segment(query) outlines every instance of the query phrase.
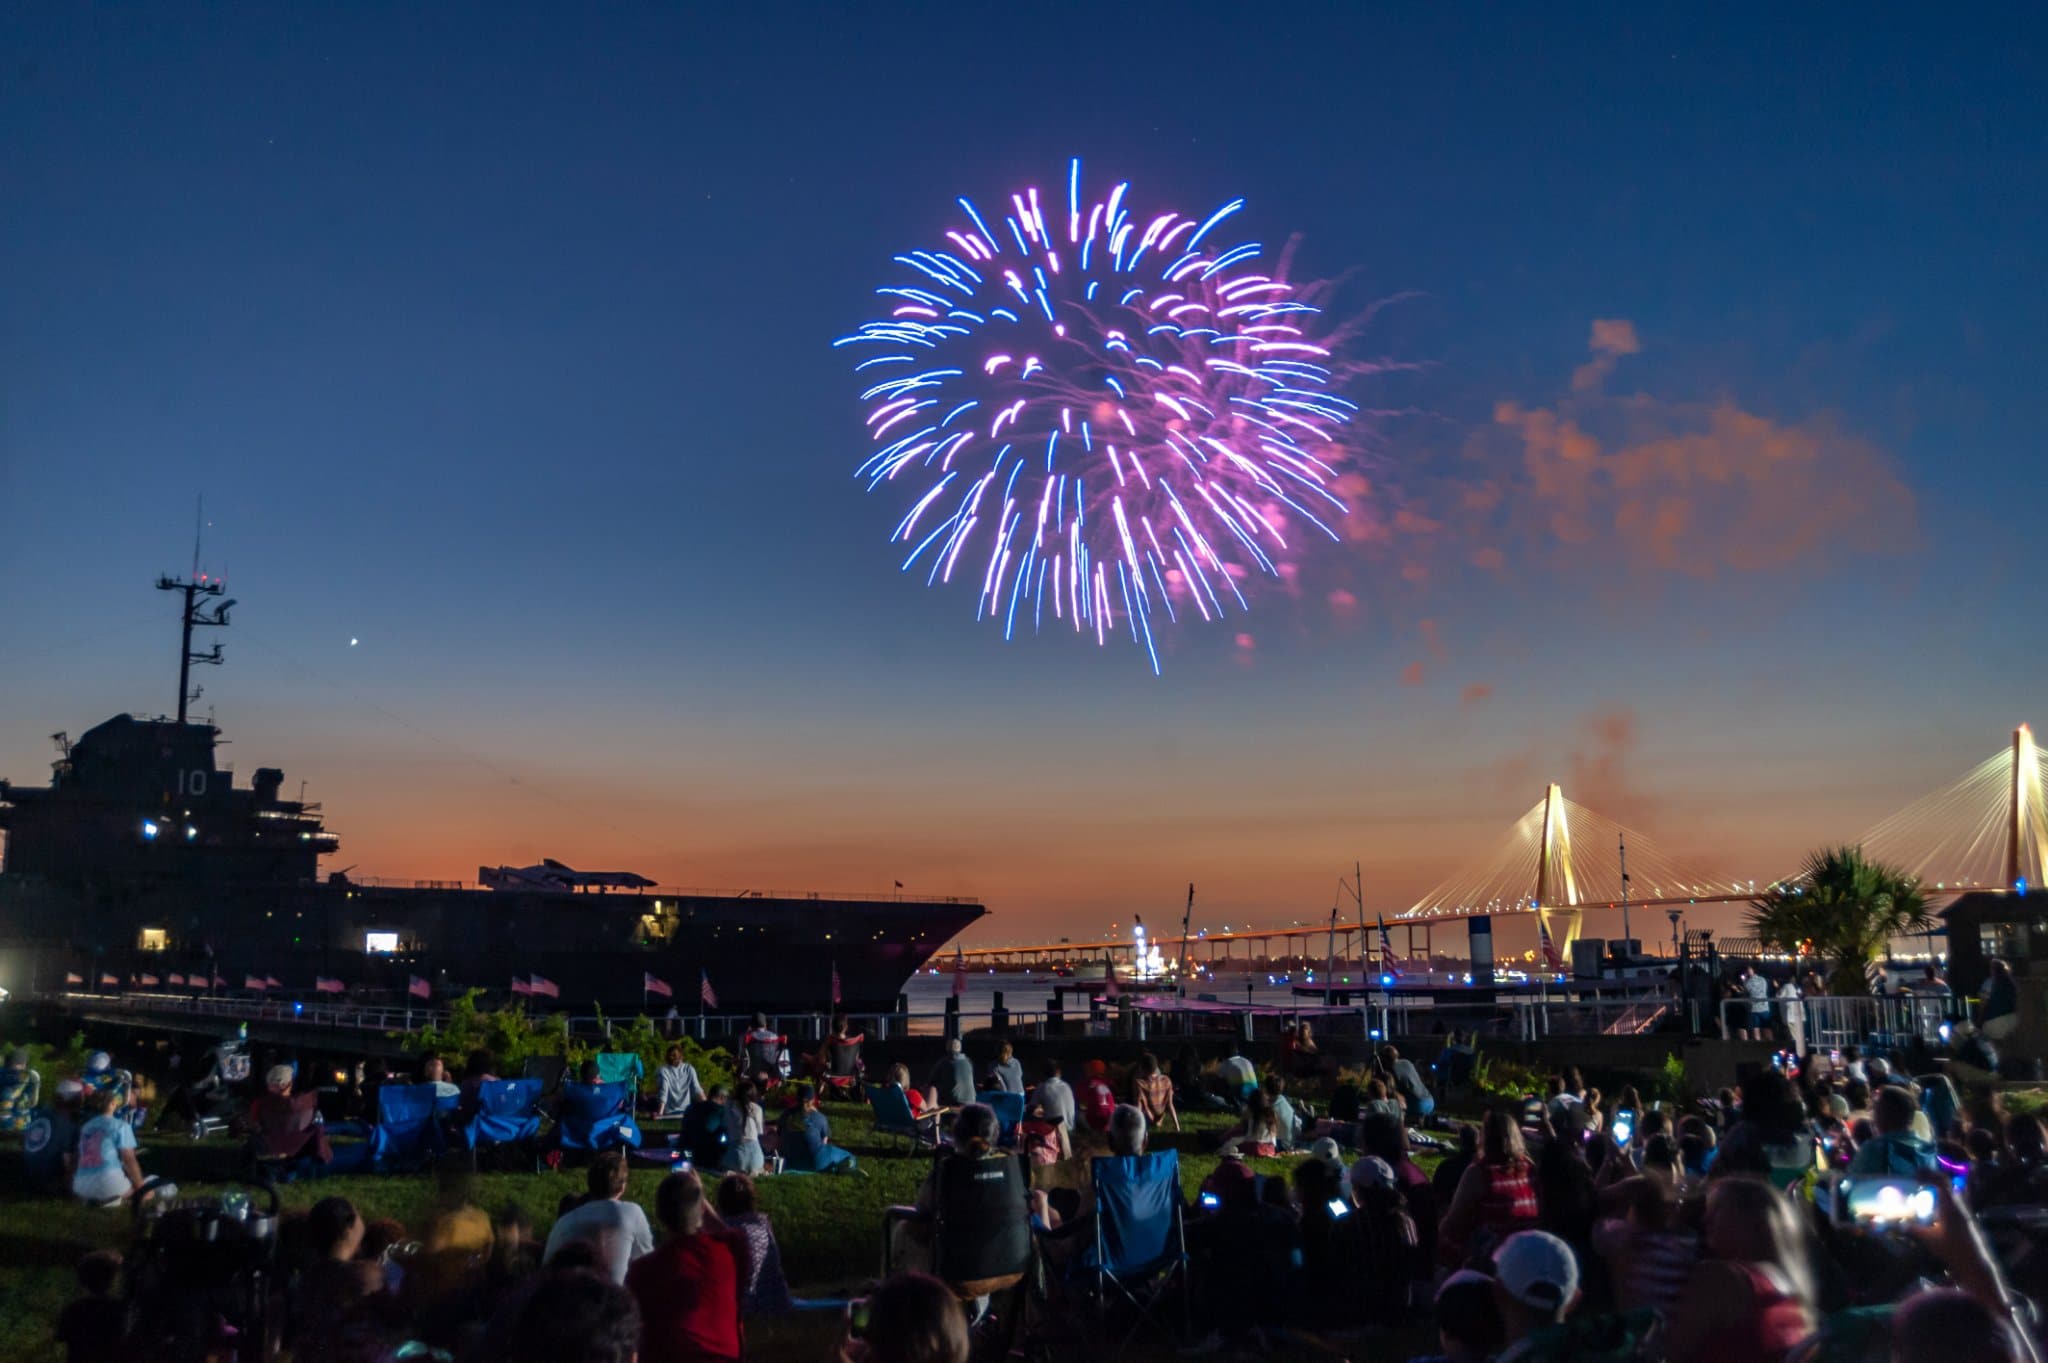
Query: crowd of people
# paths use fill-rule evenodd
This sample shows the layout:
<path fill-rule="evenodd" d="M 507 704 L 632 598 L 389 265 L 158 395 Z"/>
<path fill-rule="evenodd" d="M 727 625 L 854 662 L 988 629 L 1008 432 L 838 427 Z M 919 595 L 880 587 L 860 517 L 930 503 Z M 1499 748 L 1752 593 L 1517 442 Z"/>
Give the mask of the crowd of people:
<path fill-rule="evenodd" d="M 907 1106 L 945 1131 L 914 1206 L 892 1223 L 882 1285 L 846 1308 L 837 1353 L 849 1363 L 961 1363 L 986 1322 L 1027 1310 L 1060 1321 L 1098 1243 L 1087 1156 L 1141 1156 L 1190 1113 L 1216 1113 L 1174 1147 L 1218 1157 L 1180 1209 L 1190 1353 L 1240 1352 L 1280 1341 L 1400 1358 L 1431 1333 L 1429 1361 L 1537 1363 L 1552 1359 L 1772 1363 L 2040 1362 L 2036 1309 L 2048 1282 L 2048 1123 L 2001 1107 L 1997 1088 L 1969 1082 L 1971 1035 L 1937 1056 L 1915 1039 L 1887 1051 L 1782 1052 L 1710 1098 L 1653 1103 L 1625 1084 L 1603 1093 L 1568 1066 L 1516 1101 L 1482 1100 L 1465 1086 L 1476 1050 L 1454 1035 L 1430 1067 L 1383 1045 L 1341 1063 L 1302 1025 L 1265 1068 L 1236 1048 L 1206 1062 L 1192 1047 L 1123 1064 L 1045 1056 L 1029 1069 L 1007 1042 L 977 1055 L 951 1040 L 918 1083 L 902 1063 L 863 1077 L 900 1088 Z M 322 1198 L 280 1228 L 293 1357 L 342 1363 L 402 1356 L 605 1363 L 742 1358 L 748 1322 L 798 1309 L 753 1178 L 768 1171 L 855 1168 L 818 1101 L 820 1086 L 761 1070 L 709 1085 L 676 1047 L 647 1084 L 651 1116 L 678 1119 L 677 1164 L 646 1210 L 629 1198 L 625 1151 L 591 1153 L 543 1239 L 522 1207 L 480 1207 L 467 1158 L 443 1162 L 433 1211 L 412 1228 L 368 1217 L 344 1198 Z M 122 1093 L 64 1080 L 38 1106 L 68 1122 L 36 1152 L 52 1185 L 91 1203 L 119 1204 L 145 1185 Z M 238 1123 L 260 1146 L 319 1166 L 332 1147 L 293 1066 L 260 1068 Z M 101 1251 L 79 1263 L 80 1299 L 57 1326 L 75 1361 L 122 1356 L 105 1303 L 120 1267 Z M 459 1112 L 496 1067 L 481 1053 L 456 1072 L 431 1055 L 404 1081 L 444 1086 Z M 974 1200 L 943 1255 L 935 1217 L 946 1188 L 971 1188 Z M 845 1066 L 845 1045 L 814 1063 Z"/>

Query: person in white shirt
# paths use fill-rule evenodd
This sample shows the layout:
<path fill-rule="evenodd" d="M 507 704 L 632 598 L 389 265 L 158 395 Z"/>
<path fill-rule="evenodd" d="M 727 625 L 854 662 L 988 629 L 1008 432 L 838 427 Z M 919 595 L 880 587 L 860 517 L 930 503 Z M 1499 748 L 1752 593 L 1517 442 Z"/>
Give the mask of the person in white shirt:
<path fill-rule="evenodd" d="M 671 1046 L 666 1053 L 665 1063 L 658 1071 L 658 1117 L 679 1116 L 693 1103 L 703 1099 L 707 1093 L 693 1065 L 686 1062 L 681 1046 Z"/>
<path fill-rule="evenodd" d="M 654 1239 L 647 1218 L 638 1204 L 622 1200 L 629 1181 L 625 1153 L 615 1149 L 596 1153 L 587 1172 L 588 1195 L 583 1203 L 559 1218 L 549 1234 L 542 1258 L 545 1265 L 568 1243 L 587 1243 L 595 1250 L 600 1264 L 613 1282 L 623 1285 L 630 1262 L 654 1250 Z"/>
<path fill-rule="evenodd" d="M 1021 1094 L 1025 1091 L 1023 1067 L 1015 1057 L 1012 1043 L 1005 1042 L 1000 1045 L 997 1059 L 990 1070 L 996 1089 L 1005 1092 Z"/>
<path fill-rule="evenodd" d="M 1217 1080 L 1225 1096 L 1234 1107 L 1241 1107 L 1252 1090 L 1257 1087 L 1258 1078 L 1255 1066 L 1246 1057 L 1234 1052 L 1217 1064 Z"/>
<path fill-rule="evenodd" d="M 1073 1129 L 1075 1118 L 1075 1101 L 1072 1088 L 1061 1077 L 1061 1063 L 1056 1059 L 1048 1059 L 1045 1063 L 1043 1076 L 1035 1092 L 1034 1101 L 1048 1119 L 1056 1118 L 1069 1133 Z"/>

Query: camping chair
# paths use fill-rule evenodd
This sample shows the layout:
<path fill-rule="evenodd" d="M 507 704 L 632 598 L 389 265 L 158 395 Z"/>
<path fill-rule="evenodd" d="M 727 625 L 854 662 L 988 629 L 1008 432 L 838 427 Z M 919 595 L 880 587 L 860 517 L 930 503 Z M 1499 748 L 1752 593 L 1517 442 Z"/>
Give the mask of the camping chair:
<path fill-rule="evenodd" d="M 1017 1129 L 1024 1117 L 1025 1103 L 1024 1094 L 1005 1091 L 978 1092 L 976 1101 L 991 1108 L 998 1120 L 1000 1128 L 1000 1143 L 1006 1147 L 1015 1144 Z"/>
<path fill-rule="evenodd" d="M 378 1090 L 378 1117 L 369 1142 L 371 1166 L 379 1173 L 423 1167 L 441 1154 L 444 1147 L 442 1128 L 436 1118 L 437 1094 L 433 1084 L 400 1085 L 387 1083 Z"/>
<path fill-rule="evenodd" d="M 825 1073 L 819 1076 L 823 1090 L 858 1099 L 860 1095 L 864 1065 L 861 1052 L 865 1034 L 828 1041 L 826 1052 L 827 1068 Z"/>
<path fill-rule="evenodd" d="M 644 1062 L 639 1054 L 631 1052 L 600 1052 L 593 1057 L 598 1069 L 599 1081 L 603 1083 L 625 1083 L 636 1095 L 645 1077 Z"/>
<path fill-rule="evenodd" d="M 543 1099 L 552 1098 L 557 1094 L 566 1075 L 567 1063 L 565 1058 L 560 1056 L 528 1056 L 523 1063 L 522 1078 L 541 1081 L 541 1095 Z"/>
<path fill-rule="evenodd" d="M 1009 1292 L 1009 1302 L 978 1322 L 973 1357 L 1005 1358 L 1024 1308 L 1036 1262 L 1028 1199 L 1029 1180 L 1021 1158 L 1004 1151 L 983 1158 L 957 1153 L 939 1155 L 934 1167 L 934 1207 L 929 1213 L 913 1207 L 891 1206 L 884 1212 L 883 1276 L 893 1274 L 894 1229 L 903 1221 L 930 1227 L 931 1274 L 946 1283 L 964 1303 Z"/>
<path fill-rule="evenodd" d="M 616 1147 L 639 1147 L 641 1135 L 633 1115 L 631 1090 L 624 1084 L 565 1082 L 562 1086 L 554 1139 L 559 1149 L 593 1151 Z"/>
<path fill-rule="evenodd" d="M 539 1079 L 487 1080 L 478 1086 L 474 1113 L 459 1131 L 458 1136 L 474 1167 L 482 1151 L 493 1148 L 524 1147 L 530 1156 L 537 1158 L 534 1151 L 541 1125 L 539 1106 L 543 1086 Z"/>
<path fill-rule="evenodd" d="M 872 1113 L 872 1128 L 875 1133 L 902 1136 L 907 1142 L 906 1150 L 938 1147 L 942 1120 L 953 1109 L 931 1108 L 913 1118 L 906 1092 L 894 1084 L 866 1086 L 865 1091 Z"/>
<path fill-rule="evenodd" d="M 291 1095 L 282 1113 L 274 1102 L 260 1102 L 264 1117 L 257 1121 L 252 1111 L 252 1131 L 248 1145 L 248 1156 L 256 1179 L 266 1185 L 278 1181 L 286 1181 L 332 1160 L 332 1152 L 318 1123 L 318 1092 L 310 1091 Z"/>
<path fill-rule="evenodd" d="M 787 1036 L 779 1034 L 771 1038 L 758 1038 L 750 1034 L 745 1039 L 744 1050 L 748 1076 L 765 1078 L 764 1090 L 787 1080 L 790 1074 Z"/>
<path fill-rule="evenodd" d="M 1138 1316 L 1115 1352 L 1122 1353 L 1147 1323 L 1175 1341 L 1188 1334 L 1186 1276 L 1188 1258 L 1184 1229 L 1177 1151 L 1167 1150 L 1136 1156 L 1095 1157 L 1091 1162 L 1095 1239 L 1081 1257 L 1081 1267 L 1093 1275 L 1098 1308 L 1106 1317 L 1113 1300 L 1120 1297 L 1134 1309 Z M 1161 1309 L 1168 1292 L 1179 1297 L 1181 1318 L 1176 1332 L 1162 1316 Z"/>

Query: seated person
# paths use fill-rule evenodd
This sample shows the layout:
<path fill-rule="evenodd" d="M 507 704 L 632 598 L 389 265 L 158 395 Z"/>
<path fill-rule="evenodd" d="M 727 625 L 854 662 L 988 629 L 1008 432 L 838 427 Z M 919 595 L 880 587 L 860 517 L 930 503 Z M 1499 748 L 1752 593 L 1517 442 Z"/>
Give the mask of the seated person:
<path fill-rule="evenodd" d="M 331 1163 L 333 1156 L 323 1127 L 317 1120 L 317 1092 L 293 1095 L 294 1073 L 290 1065 L 278 1064 L 266 1072 L 266 1092 L 252 1103 L 248 1118 L 251 1131 L 250 1153 L 255 1159 L 301 1161 L 319 1165 Z"/>
<path fill-rule="evenodd" d="M 1030 1208 L 1036 1224 L 1044 1233 L 1040 1241 L 1050 1258 L 1058 1262 L 1070 1259 L 1075 1252 L 1075 1246 L 1092 1244 L 1094 1236 L 1092 1176 L 1077 1188 L 1070 1209 L 1079 1208 L 1073 1215 L 1063 1215 L 1046 1191 L 1035 1188 L 1030 1194 Z M 1120 1104 L 1114 1109 L 1107 1128 L 1109 1155 L 1116 1157 L 1137 1157 L 1146 1154 L 1149 1132 L 1144 1112 L 1132 1104 Z"/>
<path fill-rule="evenodd" d="M 1107 1130 L 1110 1117 L 1116 1106 L 1116 1098 L 1108 1079 L 1108 1071 L 1105 1062 L 1098 1059 L 1088 1061 L 1078 1100 L 1081 1116 L 1091 1130 L 1100 1133 Z"/>
<path fill-rule="evenodd" d="M 596 1248 L 601 1269 L 613 1282 L 624 1284 L 630 1264 L 654 1249 L 653 1233 L 639 1204 L 624 1199 L 628 1183 L 627 1159 L 623 1151 L 609 1150 L 595 1154 L 587 1171 L 588 1197 L 579 1205 L 559 1218 L 549 1234 L 543 1256 L 545 1266 L 572 1243 L 587 1243 Z"/>
<path fill-rule="evenodd" d="M 95 1051 L 88 1058 L 85 1071 L 80 1077 L 89 1094 L 104 1091 L 113 1092 L 120 1100 L 116 1110 L 117 1115 L 132 1125 L 136 1124 L 143 1114 L 135 1105 L 133 1077 L 131 1072 L 114 1067 L 110 1054 L 104 1051 Z"/>
<path fill-rule="evenodd" d="M 1013 1045 L 1006 1040 L 999 1047 L 996 1060 L 989 1069 L 991 1087 L 997 1091 L 1021 1094 L 1025 1093 L 1024 1072 L 1021 1062 L 1016 1059 Z"/>
<path fill-rule="evenodd" d="M 1171 1078 L 1163 1072 L 1156 1056 L 1147 1052 L 1141 1056 L 1132 1085 L 1134 1102 L 1151 1126 L 1160 1126 L 1170 1121 L 1176 1133 L 1181 1128 L 1175 1104 L 1174 1084 Z"/>
<path fill-rule="evenodd" d="M 1419 1122 L 1431 1116 L 1435 1109 L 1435 1101 L 1413 1061 L 1405 1059 L 1392 1044 L 1381 1047 L 1378 1056 L 1379 1067 L 1390 1080 L 1394 1093 L 1405 1105 L 1409 1120 Z"/>
<path fill-rule="evenodd" d="M 62 1191 L 68 1179 L 71 1161 L 75 1158 L 80 1128 L 80 1108 L 86 1090 L 78 1080 L 68 1078 L 58 1082 L 51 1105 L 38 1111 L 22 1135 L 23 1169 L 30 1189 L 38 1193 Z"/>
<path fill-rule="evenodd" d="M 774 1086 L 790 1076 L 786 1055 L 787 1037 L 769 1028 L 765 1014 L 756 1013 L 753 1018 L 753 1027 L 742 1037 L 742 1048 L 749 1077 L 765 1090 Z"/>
<path fill-rule="evenodd" d="M 1064 1129 L 1071 1130 L 1076 1120 L 1076 1108 L 1074 1091 L 1062 1077 L 1062 1067 L 1058 1058 L 1049 1058 L 1044 1062 L 1043 1076 L 1026 1107 L 1041 1108 L 1047 1120 L 1056 1120 Z"/>
<path fill-rule="evenodd" d="M 683 1115 L 678 1136 L 680 1147 L 694 1165 L 707 1169 L 719 1169 L 733 1140 L 729 1125 L 730 1113 L 727 1090 L 723 1085 L 713 1086 L 709 1093 L 690 1105 Z"/>
<path fill-rule="evenodd" d="M 689 1108 L 706 1097 L 706 1091 L 694 1066 L 687 1061 L 680 1046 L 672 1045 L 667 1050 L 664 1063 L 657 1072 L 657 1119 L 680 1116 Z"/>
<path fill-rule="evenodd" d="M 992 1109 L 978 1102 L 963 1106 L 953 1122 L 953 1146 L 934 1160 L 914 1204 L 929 1220 L 900 1222 L 899 1253 L 908 1258 L 937 1256 L 936 1268 L 961 1297 L 982 1297 L 1015 1285 L 1030 1254 L 1031 1190 L 1021 1160 L 997 1146 L 1001 1126 Z M 943 1238 L 943 1245 L 934 1246 L 935 1236 Z"/>
<path fill-rule="evenodd" d="M 1875 1129 L 1875 1136 L 1857 1149 L 1848 1168 L 1852 1174 L 1911 1178 L 1934 1168 L 1935 1154 L 1934 1147 L 1914 1134 L 1913 1127 L 1918 1108 L 1909 1092 L 1901 1087 L 1888 1085 L 1876 1090 L 1872 1099 L 1872 1122 Z"/>
<path fill-rule="evenodd" d="M 665 1235 L 659 1246 L 630 1265 L 624 1282 L 639 1304 L 642 1327 L 641 1357 L 653 1363 L 709 1363 L 742 1357 L 742 1295 L 748 1267 L 747 1238 L 727 1227 L 707 1204 L 702 1184 L 695 1170 L 669 1174 L 656 1191 L 656 1211 Z"/>
<path fill-rule="evenodd" d="M 850 1024 L 844 1016 L 834 1016 L 831 1033 L 825 1038 L 812 1062 L 814 1077 L 821 1082 L 830 1079 L 841 1081 L 842 1085 L 859 1083 L 864 1067 L 860 1051 L 865 1036 L 850 1032 Z"/>
<path fill-rule="evenodd" d="M 804 1084 L 797 1088 L 797 1101 L 783 1119 L 780 1149 L 788 1169 L 799 1171 L 824 1172 L 837 1169 L 852 1172 L 856 1165 L 851 1152 L 831 1143 L 831 1129 L 828 1119 L 817 1107 L 815 1086 Z"/>
<path fill-rule="evenodd" d="M 741 1078 L 728 1106 L 725 1120 L 729 1140 L 724 1153 L 723 1168 L 748 1175 L 760 1173 L 765 1166 L 765 1154 L 761 1143 L 764 1130 L 764 1116 L 754 1084 L 750 1079 Z"/>
<path fill-rule="evenodd" d="M 974 1102 L 976 1095 L 973 1067 L 964 1055 L 959 1038 L 950 1038 L 947 1043 L 945 1052 L 935 1064 L 930 1075 L 929 1096 L 936 1107 L 960 1107 Z"/>
<path fill-rule="evenodd" d="M 1303 1144 L 1304 1124 L 1293 1104 L 1286 1096 L 1286 1079 L 1277 1071 L 1268 1075 L 1262 1080 L 1261 1087 L 1266 1099 L 1274 1114 L 1278 1137 L 1277 1145 L 1280 1151 L 1298 1149 Z"/>
<path fill-rule="evenodd" d="M 26 1129 L 32 1119 L 33 1110 L 40 1104 L 41 1078 L 39 1072 L 30 1067 L 29 1052 L 24 1048 L 16 1048 L 9 1054 L 4 1070 L 0 1070 L 0 1131 L 20 1132 Z"/>
<path fill-rule="evenodd" d="M 1268 1157 L 1276 1155 L 1279 1149 L 1280 1131 L 1277 1116 L 1263 1091 L 1255 1086 L 1245 1104 L 1243 1119 L 1226 1135 L 1225 1146 L 1242 1155 Z"/>
<path fill-rule="evenodd" d="M 479 1091 L 483 1083 L 496 1081 L 499 1077 L 494 1073 L 495 1062 L 488 1051 L 476 1050 L 471 1053 L 465 1063 L 464 1076 L 458 1088 L 463 1108 L 472 1112 L 477 1104 Z"/>
<path fill-rule="evenodd" d="M 430 1054 L 422 1060 L 419 1080 L 420 1084 L 430 1084 L 435 1087 L 437 1099 L 446 1101 L 459 1099 L 462 1091 L 460 1086 L 450 1080 L 446 1064 L 439 1055 Z"/>
<path fill-rule="evenodd" d="M 138 1164 L 136 1140 L 132 1126 L 117 1116 L 121 1100 L 119 1094 L 110 1088 L 89 1094 L 83 1106 L 89 1117 L 80 1130 L 77 1152 L 72 1158 L 71 1191 L 79 1200 L 99 1205 L 117 1205 L 134 1195 L 147 1181 Z M 155 1191 L 166 1196 L 175 1195 L 175 1185 L 163 1184 Z"/>
<path fill-rule="evenodd" d="M 1294 1265 L 1299 1251 L 1298 1230 L 1292 1214 L 1259 1198 L 1257 1174 L 1241 1159 L 1225 1158 L 1204 1183 L 1196 1212 L 1187 1219 L 1186 1242 L 1190 1258 L 1190 1297 L 1198 1326 L 1227 1345 L 1245 1342 L 1256 1328 L 1280 1326 L 1287 1319 Z"/>
<path fill-rule="evenodd" d="M 1250 1060 L 1234 1050 L 1231 1054 L 1218 1063 L 1215 1077 L 1216 1083 L 1222 1095 L 1233 1107 L 1241 1105 L 1257 1087 L 1258 1079 L 1256 1068 Z"/>
<path fill-rule="evenodd" d="M 795 1309 L 781 1262 L 779 1249 L 769 1217 L 759 1210 L 757 1192 L 752 1179 L 743 1173 L 727 1173 L 717 1185 L 715 1201 L 718 1213 L 728 1229 L 743 1237 L 747 1245 L 746 1273 L 742 1285 L 742 1313 L 747 1316 L 785 1314 Z"/>

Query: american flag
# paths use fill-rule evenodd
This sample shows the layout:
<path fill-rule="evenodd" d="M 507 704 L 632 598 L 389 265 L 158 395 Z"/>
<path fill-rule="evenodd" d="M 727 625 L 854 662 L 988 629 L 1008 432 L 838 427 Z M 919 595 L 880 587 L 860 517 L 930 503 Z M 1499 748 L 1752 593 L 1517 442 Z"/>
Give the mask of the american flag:
<path fill-rule="evenodd" d="M 66 984 L 79 985 L 85 983 L 84 978 L 80 975 L 74 972 L 67 972 L 65 979 Z"/>
<path fill-rule="evenodd" d="M 668 983 L 649 973 L 643 972 L 643 993 L 657 995 L 666 998 L 673 998 L 673 992 L 671 987 Z"/>
<path fill-rule="evenodd" d="M 117 986 L 119 983 L 118 977 L 113 974 L 102 972 L 99 978 L 101 986 Z"/>
<path fill-rule="evenodd" d="M 266 976 L 264 983 L 265 989 L 277 989 L 282 988 L 281 982 L 275 976 Z"/>
<path fill-rule="evenodd" d="M 1538 917 L 1539 939 L 1541 952 L 1547 967 L 1554 971 L 1562 970 L 1563 963 L 1546 921 L 1539 910 Z"/>
<path fill-rule="evenodd" d="M 516 996 L 530 996 L 533 991 L 531 986 L 526 978 L 514 976 L 511 981 L 511 992 Z"/>
<path fill-rule="evenodd" d="M 1403 960 L 1393 951 L 1388 931 L 1382 916 L 1377 919 L 1382 973 L 1398 979 L 1402 972 Z"/>
<path fill-rule="evenodd" d="M 338 994 L 344 992 L 344 983 L 340 979 L 316 975 L 316 992 Z"/>
<path fill-rule="evenodd" d="M 831 970 L 831 1002 L 836 1006 L 842 1002 L 842 990 L 840 977 L 834 960 Z"/>
<path fill-rule="evenodd" d="M 541 996 L 559 999 L 559 988 L 556 983 L 535 973 L 530 979 L 530 991 L 533 996 Z"/>
<path fill-rule="evenodd" d="M 708 971 L 700 969 L 700 1001 L 705 1008 L 715 1008 L 719 1006 L 716 993 L 708 977 Z"/>
<path fill-rule="evenodd" d="M 265 978 L 253 975 L 245 976 L 244 988 L 255 991 L 263 991 L 269 987 Z"/>
<path fill-rule="evenodd" d="M 181 973 L 173 973 L 168 976 L 168 984 L 173 987 L 183 987 L 186 983 L 185 976 Z"/>
<path fill-rule="evenodd" d="M 416 976 L 409 976 L 408 994 L 413 997 L 427 1000 L 432 992 L 429 983 L 426 979 Z"/>
<path fill-rule="evenodd" d="M 139 982 L 142 986 L 149 987 L 154 987 L 158 986 L 160 982 L 158 977 L 151 974 L 142 974 L 139 978 Z"/>

